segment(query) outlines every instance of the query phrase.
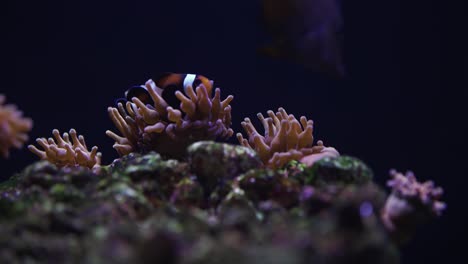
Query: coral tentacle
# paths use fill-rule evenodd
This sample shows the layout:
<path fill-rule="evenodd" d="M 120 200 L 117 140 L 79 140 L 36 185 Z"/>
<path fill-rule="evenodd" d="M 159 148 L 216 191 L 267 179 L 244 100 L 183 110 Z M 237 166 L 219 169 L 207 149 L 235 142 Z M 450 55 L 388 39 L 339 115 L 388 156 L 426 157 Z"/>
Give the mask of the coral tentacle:
<path fill-rule="evenodd" d="M 287 113 L 284 108 L 279 108 L 277 114 L 270 110 L 267 113 L 268 117 L 264 117 L 260 112 L 257 116 L 263 126 L 264 132 L 263 136 L 256 130 L 249 118 L 245 118 L 241 125 L 247 133 L 247 138 L 244 138 L 239 132 L 236 137 L 241 145 L 254 149 L 259 155 L 264 164 L 273 168 L 279 168 L 285 165 L 292 160 L 300 160 L 305 162 L 307 166 L 312 166 L 314 162 L 323 157 L 335 157 L 340 154 L 333 148 L 325 148 L 322 141 L 318 141 L 316 146 L 313 146 L 313 122 L 302 115 L 298 121 L 294 115 Z"/>
<path fill-rule="evenodd" d="M 86 146 L 85 140 L 82 135 L 77 135 L 76 129 L 71 129 L 69 133 L 65 133 L 61 136 L 59 130 L 55 129 L 52 132 L 54 138 L 48 138 L 50 139 L 40 138 L 36 139 L 36 142 L 45 150 L 41 151 L 35 145 L 29 145 L 28 148 L 31 152 L 43 160 L 47 160 L 59 167 L 72 166 L 80 166 L 94 169 L 100 167 L 101 157 L 101 153 L 97 152 L 98 149 L 95 145 L 89 152 Z M 118 136 L 109 131 L 112 136 L 120 140 Z"/>
<path fill-rule="evenodd" d="M 164 155 L 177 158 L 185 154 L 185 148 L 191 143 L 201 140 L 213 140 L 217 138 L 227 138 L 235 134 L 231 128 L 231 107 L 229 103 L 233 100 L 233 96 L 229 96 L 221 102 L 219 87 L 215 89 L 212 97 L 212 87 L 206 83 L 196 87 L 188 86 L 183 90 L 173 92 L 175 96 L 180 102 L 178 110 L 175 106 L 169 106 L 163 97 L 162 89 L 158 87 L 152 80 L 148 80 L 145 85 L 155 105 L 146 105 L 137 98 L 132 98 L 132 103 L 127 101 L 126 112 L 122 105 L 118 103 L 117 108 L 110 107 L 108 111 L 112 121 L 122 136 L 106 131 L 107 135 L 116 141 L 114 147 L 120 155 L 125 155 L 131 152 L 145 152 L 154 150 Z"/>

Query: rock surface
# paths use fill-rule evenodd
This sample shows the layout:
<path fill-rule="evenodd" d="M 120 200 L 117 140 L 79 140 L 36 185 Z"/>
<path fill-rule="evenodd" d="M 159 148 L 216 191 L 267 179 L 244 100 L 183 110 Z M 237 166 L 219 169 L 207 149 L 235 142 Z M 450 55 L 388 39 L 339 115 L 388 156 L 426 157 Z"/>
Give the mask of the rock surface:
<path fill-rule="evenodd" d="M 255 153 L 246 148 L 211 142 L 199 142 L 188 148 L 190 158 L 186 161 L 168 160 L 153 152 L 144 155 L 130 154 L 95 172 L 86 168 L 59 168 L 47 162 L 34 163 L 0 186 L 0 263 L 219 263 L 399 263 L 398 247 L 381 221 L 380 213 L 388 196 L 383 189 L 372 182 L 372 173 L 364 163 L 354 158 L 344 156 L 334 159 L 324 159 L 310 168 L 296 161 L 281 170 L 263 169 Z"/>

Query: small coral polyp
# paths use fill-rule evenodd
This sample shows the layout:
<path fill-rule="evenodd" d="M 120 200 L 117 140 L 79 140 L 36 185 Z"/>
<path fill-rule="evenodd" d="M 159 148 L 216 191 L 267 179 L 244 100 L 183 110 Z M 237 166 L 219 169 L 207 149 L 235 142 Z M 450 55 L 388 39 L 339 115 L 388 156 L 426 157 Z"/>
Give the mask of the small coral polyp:
<path fill-rule="evenodd" d="M 392 235 L 403 241 L 407 240 L 408 230 L 413 230 L 415 226 L 432 218 L 441 215 L 446 208 L 446 204 L 440 200 L 444 190 L 440 187 L 436 187 L 432 181 L 420 182 L 416 179 L 415 175 L 411 172 L 404 174 L 391 169 L 390 174 L 391 179 L 386 184 L 393 189 L 387 200 L 381 216 L 385 226 Z"/>
<path fill-rule="evenodd" d="M 392 188 L 392 194 L 399 197 L 403 199 L 413 200 L 415 202 L 419 203 L 427 209 L 427 212 L 433 215 L 439 216 L 445 208 L 445 204 L 439 200 L 443 193 L 442 187 L 435 187 L 433 181 L 427 181 L 422 183 L 418 182 L 413 172 L 409 171 L 405 174 L 400 173 L 395 170 L 391 170 L 390 173 L 391 179 L 387 183 L 388 186 Z"/>
<path fill-rule="evenodd" d="M 27 133 L 31 130 L 33 123 L 31 119 L 23 117 L 23 113 L 17 109 L 16 105 L 10 104 L 4 104 L 6 97 L 0 93 L 0 156 L 4 158 L 9 158 L 9 149 L 13 147 L 19 149 L 20 149 L 28 139 Z"/>
<path fill-rule="evenodd" d="M 259 155 L 265 165 L 274 169 L 280 168 L 292 160 L 302 160 L 309 166 L 321 158 L 326 157 L 335 157 L 340 154 L 333 148 L 328 148 L 324 146 L 322 141 L 318 141 L 316 146 L 313 146 L 314 137 L 313 136 L 313 122 L 302 115 L 298 121 L 292 114 L 288 114 L 283 108 L 279 108 L 276 114 L 271 110 L 266 113 L 270 116 L 266 118 L 260 113 L 256 114 L 264 128 L 264 136 L 260 135 L 253 125 L 249 118 L 245 118 L 241 125 L 247 133 L 248 139 L 244 138 L 241 133 L 237 133 L 237 137 L 241 145 L 254 149 Z"/>
<path fill-rule="evenodd" d="M 75 129 L 71 129 L 69 133 L 65 133 L 60 137 L 60 132 L 55 128 L 52 133 L 56 139 L 50 138 L 49 139 L 43 138 L 39 138 L 35 140 L 45 151 L 39 150 L 35 145 L 29 145 L 28 149 L 42 159 L 54 164 L 58 167 L 69 167 L 80 166 L 92 169 L 99 167 L 101 162 L 101 153 L 97 152 L 98 148 L 95 146 L 89 151 L 87 147 L 83 135 L 78 136 Z"/>
<path fill-rule="evenodd" d="M 185 155 L 186 147 L 194 142 L 204 140 L 227 139 L 233 135 L 233 131 L 230 127 L 231 123 L 231 108 L 230 103 L 233 98 L 232 94 L 222 101 L 220 88 L 216 88 L 212 98 L 212 82 L 207 86 L 202 84 L 194 89 L 189 85 L 185 92 L 176 91 L 175 95 L 180 102 L 180 109 L 175 109 L 168 104 L 159 92 L 160 90 L 152 80 L 148 80 L 145 85 L 155 105 L 145 104 L 135 97 L 124 105 L 120 102 L 116 108 L 110 106 L 108 110 L 110 117 L 122 136 L 108 130 L 106 134 L 115 141 L 114 148 L 121 156 L 134 152 L 146 153 L 150 151 L 155 151 L 166 157 L 181 158 Z"/>

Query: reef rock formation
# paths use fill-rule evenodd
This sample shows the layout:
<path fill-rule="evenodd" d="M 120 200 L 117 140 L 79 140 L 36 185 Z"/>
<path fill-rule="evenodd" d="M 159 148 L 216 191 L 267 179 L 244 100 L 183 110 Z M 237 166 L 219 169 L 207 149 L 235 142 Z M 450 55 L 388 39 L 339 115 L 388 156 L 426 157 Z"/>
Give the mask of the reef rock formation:
<path fill-rule="evenodd" d="M 296 160 L 291 161 L 281 169 L 265 168 L 257 155 L 251 148 L 207 141 L 195 143 L 187 148 L 189 159 L 182 161 L 166 158 L 155 152 L 128 154 L 95 171 L 82 166 L 60 167 L 46 160 L 32 164 L 0 186 L 0 263 L 32 262 L 37 263 L 155 263 L 178 264 L 215 263 L 359 263 L 386 264 L 399 263 L 398 243 L 393 234 L 408 233 L 422 223 L 419 216 L 428 214 L 432 216 L 439 216 L 445 206 L 439 201 L 442 191 L 431 183 L 418 183 L 410 173 L 406 176 L 393 172 L 389 184 L 393 189 L 390 195 L 372 181 L 372 171 L 360 160 L 349 156 L 329 157 L 317 161 L 310 167 Z"/>
<path fill-rule="evenodd" d="M 207 141 L 203 141 L 192 144 L 187 150 L 188 152 L 188 159 L 191 165 L 191 170 L 205 186 L 215 186 L 233 179 L 243 173 L 249 170 L 261 167 L 262 163 L 257 154 L 252 149 L 241 146 L 236 146 L 229 144 L 218 143 Z"/>

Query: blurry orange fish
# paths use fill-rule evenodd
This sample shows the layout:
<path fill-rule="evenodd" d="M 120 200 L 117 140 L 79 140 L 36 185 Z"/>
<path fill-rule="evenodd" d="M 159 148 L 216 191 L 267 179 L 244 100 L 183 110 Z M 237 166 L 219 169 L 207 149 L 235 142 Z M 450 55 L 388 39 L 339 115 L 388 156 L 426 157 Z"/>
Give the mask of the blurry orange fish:
<path fill-rule="evenodd" d="M 341 55 L 339 35 L 342 25 L 340 10 L 338 0 L 262 0 L 263 21 L 267 32 L 271 36 L 272 43 L 264 48 L 260 49 L 261 53 L 274 58 L 281 58 L 294 61 L 302 64 L 306 67 L 316 71 L 324 72 L 336 76 L 343 76 L 345 72 Z"/>

